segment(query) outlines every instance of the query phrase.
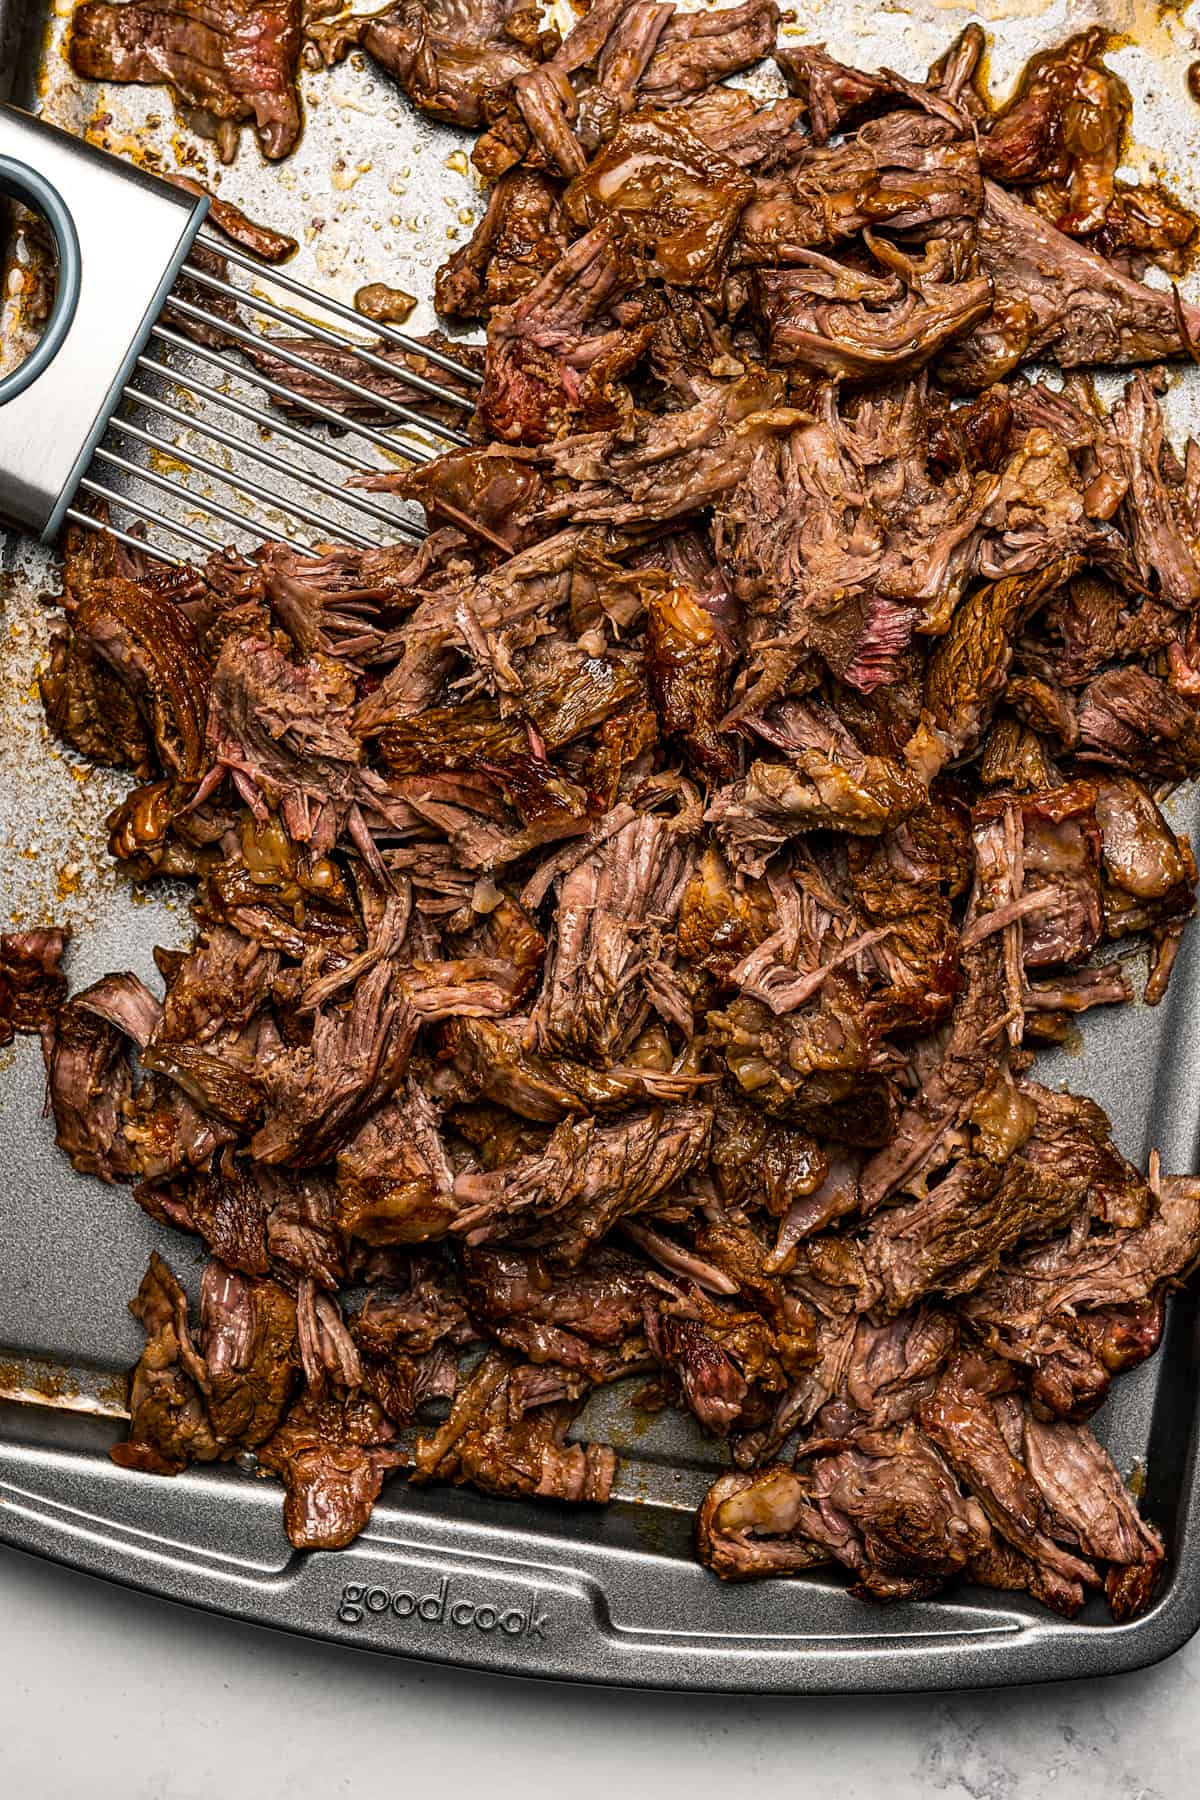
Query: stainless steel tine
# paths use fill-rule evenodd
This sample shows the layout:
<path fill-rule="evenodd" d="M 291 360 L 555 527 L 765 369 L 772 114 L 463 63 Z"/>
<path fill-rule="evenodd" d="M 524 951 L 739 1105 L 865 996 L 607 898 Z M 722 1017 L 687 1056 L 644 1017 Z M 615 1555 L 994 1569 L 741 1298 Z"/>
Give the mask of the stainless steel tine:
<path fill-rule="evenodd" d="M 412 409 L 389 399 L 346 377 L 325 369 L 318 363 L 274 341 L 267 344 L 259 335 L 216 316 L 173 293 L 168 297 L 167 308 L 254 351 L 266 351 L 272 358 L 307 374 L 315 375 L 323 382 L 390 415 L 400 421 L 459 445 L 468 444 L 466 436 L 453 428 L 435 423 Z M 306 404 L 302 397 L 293 393 L 290 397 L 295 402 Z"/>
<path fill-rule="evenodd" d="M 350 353 L 392 377 L 400 376 L 410 385 L 442 402 L 450 402 L 472 412 L 474 401 L 445 388 L 380 356 L 367 345 L 357 342 L 310 319 L 305 319 L 263 298 L 231 284 L 189 262 L 184 269 L 188 277 L 254 311 L 294 329 L 298 328 L 306 335 L 315 337 L 335 348 Z M 326 303 L 313 293 L 311 300 L 319 306 Z"/>
<path fill-rule="evenodd" d="M 256 521 L 230 509 L 209 496 L 201 497 L 168 478 L 102 446 L 95 453 L 97 458 L 185 503 L 192 508 L 198 508 L 215 516 L 239 531 L 255 534 Z M 281 531 L 271 531 L 265 534 L 287 544 L 301 554 L 315 558 L 319 554 L 309 546 Z M 219 549 L 220 545 L 205 539 L 205 547 Z M 166 448 L 171 455 L 178 454 L 175 446 L 167 444 Z M 257 525 L 259 536 L 263 535 L 262 527 Z"/>
<path fill-rule="evenodd" d="M 200 453 L 127 420 L 118 414 L 111 420 L 110 429 L 180 461 L 233 491 L 300 520 L 335 542 L 339 535 L 360 548 L 378 548 L 378 540 L 366 536 L 348 526 L 342 527 L 304 505 L 262 485 L 247 475 L 232 472 Z"/>
<path fill-rule="evenodd" d="M 360 329 L 368 328 L 379 337 L 395 343 L 410 353 L 422 357 L 475 387 L 481 386 L 482 378 L 476 371 L 456 362 L 452 357 L 411 337 L 388 323 L 365 319 L 364 315 L 331 298 L 306 287 L 294 279 L 264 265 L 221 243 L 207 230 L 201 230 L 200 237 L 203 242 L 228 262 L 255 276 L 292 294 L 308 305 L 317 304 L 320 308 Z M 428 390 L 469 410 L 474 405 L 471 400 L 430 384 Z"/>
<path fill-rule="evenodd" d="M 401 531 L 416 532 L 416 526 L 364 497 L 339 487 L 307 469 L 297 470 L 272 451 L 236 436 L 204 417 L 194 418 L 170 403 L 128 385 L 122 392 L 128 403 L 142 406 L 174 422 L 202 438 L 206 438 L 295 482 Z M 328 529 L 344 537 L 351 528 L 335 524 L 321 515 L 291 504 L 272 492 L 270 496 L 272 503 L 294 512 L 319 529 Z M 128 429 L 119 413 L 113 420 L 114 426 Z M 172 444 L 171 451 L 187 461 L 186 452 Z M 378 539 L 362 539 L 363 544 L 380 544 Z M 201 459 L 196 466 L 208 469 L 208 465 Z"/>
<path fill-rule="evenodd" d="M 89 474 L 80 481 L 80 489 L 110 504 L 115 505 L 140 517 L 144 522 L 153 524 L 177 536 L 195 548 L 204 552 L 220 553 L 224 546 L 212 538 L 157 511 L 143 501 L 131 499 L 100 482 Z M 195 496 L 183 495 L 194 503 Z"/>
<path fill-rule="evenodd" d="M 284 402 L 301 408 L 344 431 L 356 434 L 391 454 L 400 455 L 415 463 L 432 461 L 436 453 L 400 442 L 375 428 L 345 416 L 317 401 L 311 400 L 221 352 L 194 341 L 184 334 L 160 323 L 153 328 L 152 336 L 209 363 Z M 185 386 L 186 378 L 177 377 Z"/>
<path fill-rule="evenodd" d="M 291 425 L 281 419 L 190 374 L 185 377 L 167 364 L 145 354 L 138 358 L 138 368 L 159 377 L 184 390 L 191 396 L 202 395 L 212 403 L 238 416 L 257 427 L 296 445 L 306 453 L 317 451 L 324 457 L 355 473 L 377 474 L 379 467 L 324 438 L 318 438 Z M 143 397 L 142 390 L 127 388 L 125 393 Z M 339 495 L 345 498 L 344 491 L 338 488 Z"/>
<path fill-rule="evenodd" d="M 173 567 L 181 567 L 181 560 L 150 541 L 118 528 L 109 521 L 102 520 L 78 509 L 72 507 L 67 509 L 66 520 L 90 532 L 108 536 L 154 559 Z"/>

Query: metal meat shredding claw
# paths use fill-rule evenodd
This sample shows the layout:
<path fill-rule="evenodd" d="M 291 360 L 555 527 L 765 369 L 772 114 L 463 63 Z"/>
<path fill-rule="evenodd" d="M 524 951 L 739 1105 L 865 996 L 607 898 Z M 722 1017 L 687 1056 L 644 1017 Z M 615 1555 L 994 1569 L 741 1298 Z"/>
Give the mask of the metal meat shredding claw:
<path fill-rule="evenodd" d="M 347 355 L 414 393 L 471 413 L 477 374 L 387 324 L 370 322 L 371 342 L 346 334 L 346 325 L 365 329 L 362 316 L 210 236 L 203 228 L 209 203 L 11 107 L 0 106 L 0 192 L 43 216 L 58 248 L 57 290 L 43 337 L 25 361 L 0 379 L 0 519 L 51 542 L 66 521 L 110 534 L 169 563 L 177 561 L 163 537 L 201 553 L 222 549 L 234 533 L 280 539 L 312 555 L 308 534 L 365 547 L 424 534 L 415 520 L 345 486 L 347 475 L 375 474 L 399 457 L 419 464 L 436 455 L 428 436 L 460 446 L 464 432 L 355 380 L 345 372 Z M 271 369 L 294 370 L 343 400 L 345 412 L 259 371 L 245 351 L 269 352 Z M 380 355 L 380 339 L 446 372 L 468 388 L 466 395 Z M 255 402 L 261 396 L 336 430 L 336 437 L 296 428 Z M 142 530 L 137 535 L 76 505 L 86 495 Z M 341 368 L 327 370 L 304 351 L 315 343 L 341 353 Z M 287 327 L 293 338 L 268 339 L 262 321 Z M 232 268 L 254 279 L 253 292 L 226 279 Z M 362 411 L 394 423 L 384 430 L 362 420 Z"/>

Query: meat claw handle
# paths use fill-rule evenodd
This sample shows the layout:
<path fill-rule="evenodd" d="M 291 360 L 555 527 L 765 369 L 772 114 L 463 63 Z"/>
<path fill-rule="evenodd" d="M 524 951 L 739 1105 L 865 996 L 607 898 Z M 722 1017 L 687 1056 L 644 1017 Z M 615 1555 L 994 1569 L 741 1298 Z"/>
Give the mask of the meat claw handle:
<path fill-rule="evenodd" d="M 38 345 L 14 369 L 0 378 L 0 407 L 18 397 L 46 370 L 64 344 L 77 311 L 81 280 L 81 253 L 78 233 L 70 210 L 55 186 L 35 169 L 9 156 L 0 155 L 0 192 L 45 218 L 54 236 L 57 258 L 57 279 L 51 314 Z"/>
<path fill-rule="evenodd" d="M 0 106 L 0 192 L 44 217 L 54 237 L 58 279 L 50 317 L 37 347 L 0 380 L 0 519 L 50 541 L 57 536 L 78 485 L 107 426 L 207 211 L 207 198 L 197 198 L 11 106 Z"/>

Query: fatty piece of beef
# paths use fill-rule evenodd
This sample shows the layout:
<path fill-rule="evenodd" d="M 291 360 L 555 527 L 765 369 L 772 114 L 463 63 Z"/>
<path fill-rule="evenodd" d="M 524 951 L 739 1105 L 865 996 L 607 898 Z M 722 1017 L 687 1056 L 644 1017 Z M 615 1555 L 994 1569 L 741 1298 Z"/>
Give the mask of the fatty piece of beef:
<path fill-rule="evenodd" d="M 640 1211 L 684 1177 L 706 1152 L 712 1113 L 699 1105 L 637 1113 L 613 1126 L 601 1126 L 591 1119 L 557 1125 L 541 1154 L 528 1155 L 488 1173 L 463 1173 L 455 1181 L 455 1196 L 461 1208 L 453 1228 L 471 1244 L 510 1238 L 542 1247 L 567 1266 L 577 1266 L 591 1244 L 603 1237 L 618 1219 Z"/>
<path fill-rule="evenodd" d="M 1164 293 L 1129 278 L 1102 257 L 1064 235 L 996 183 L 986 181 L 984 208 L 977 226 L 981 269 L 992 280 L 996 297 L 991 316 L 941 357 L 937 369 L 942 379 L 957 389 L 980 389 L 1005 376 L 1023 362 L 1040 356 L 1064 368 L 1100 364 L 1123 366 L 1154 362 L 1188 353 L 1180 322 L 1191 336 L 1200 322 L 1200 314 Z"/>
<path fill-rule="evenodd" d="M 754 1106 L 736 1103 L 721 1090 L 717 1090 L 709 1164 L 717 1193 L 728 1208 L 742 1210 L 763 1206 L 773 1218 L 786 1218 L 791 1206 L 822 1193 L 827 1179 L 845 1163 L 837 1154 L 827 1155 L 813 1138 L 800 1130 L 769 1120 Z M 769 1257 L 763 1266 L 772 1274 Z"/>
<path fill-rule="evenodd" d="M 265 157 L 274 160 L 287 156 L 299 139 L 302 115 L 295 83 L 301 42 L 301 0 L 127 0 L 121 4 L 88 0 L 74 11 L 69 49 L 73 70 L 87 80 L 168 84 L 205 133 L 215 137 L 221 162 L 233 161 L 241 124 L 252 124 Z"/>
<path fill-rule="evenodd" d="M 664 939 L 674 922 L 689 867 L 681 839 L 660 819 L 645 815 L 631 822 L 561 878 L 541 995 L 535 1014 L 538 1046 L 543 1054 L 564 1054 L 609 1064 L 623 1055 L 644 1025 L 654 1003 L 654 990 L 645 977 L 664 952 Z"/>
<path fill-rule="evenodd" d="M 733 654 L 731 634 L 692 586 L 678 582 L 662 592 L 647 595 L 645 652 L 648 682 L 663 736 L 676 738 L 699 775 L 711 781 L 727 780 L 736 772 L 737 760 L 733 737 L 721 729 L 726 713 Z"/>
<path fill-rule="evenodd" d="M 438 1118 L 422 1086 L 410 1077 L 396 1095 L 371 1112 L 352 1139 L 339 1150 L 337 1160 L 338 1222 L 342 1230 L 372 1245 L 417 1243 L 444 1236 L 453 1223 L 457 1209 L 453 1194 L 453 1173 L 438 1131 Z"/>
<path fill-rule="evenodd" d="M 1096 790 L 1089 782 L 1081 781 L 1024 796 L 1019 804 L 1003 796 L 984 801 L 976 810 L 977 826 L 989 821 L 1002 822 L 1012 846 L 1009 911 L 1019 918 L 1020 958 L 1025 970 L 1083 961 L 1100 943 L 1104 924 L 1100 888 L 1102 838 L 1095 812 Z"/>
<path fill-rule="evenodd" d="M 695 1544 L 698 1560 L 724 1580 L 739 1580 L 798 1573 L 833 1560 L 826 1543 L 809 1535 L 808 1527 L 814 1516 L 810 1481 L 783 1465 L 775 1464 L 751 1474 L 730 1472 L 719 1476 L 708 1491 L 695 1516 Z"/>
<path fill-rule="evenodd" d="M 1096 780 L 1095 818 L 1101 833 L 1104 922 L 1105 933 L 1110 939 L 1189 918 L 1196 907 L 1196 866 L 1188 838 L 1173 831 L 1147 789 L 1131 776 L 1117 775 Z"/>
<path fill-rule="evenodd" d="M 236 839 L 225 838 L 223 859 L 205 867 L 195 916 L 205 930 L 224 925 L 245 939 L 297 962 L 326 948 L 350 959 L 361 947 L 362 926 L 336 862 L 309 846 L 293 842 L 277 816 L 267 814 L 260 827 L 247 812 L 241 818 Z M 324 829 L 334 821 L 321 807 L 314 822 L 309 804 L 297 793 L 289 797 L 293 823 L 299 828 Z"/>
<path fill-rule="evenodd" d="M 715 793 L 706 816 L 730 859 L 748 875 L 761 875 L 773 855 L 797 833 L 819 829 L 874 836 L 901 822 L 919 804 L 924 792 L 917 777 L 896 760 L 864 754 L 843 743 L 799 749 L 787 763 L 753 762 L 745 779 Z"/>
<path fill-rule="evenodd" d="M 983 1533 L 943 1457 L 913 1424 L 868 1434 L 852 1448 L 818 1461 L 808 1476 L 774 1465 L 754 1475 L 722 1475 L 709 1491 L 697 1515 L 697 1551 L 701 1561 L 726 1580 L 797 1572 L 826 1560 L 837 1560 L 855 1574 L 854 1595 L 879 1601 L 925 1596 L 965 1569 Z"/>
<path fill-rule="evenodd" d="M 69 935 L 63 928 L 48 927 L 0 934 L 0 1046 L 10 1043 L 15 1033 L 36 1033 L 51 1025 L 67 994 L 66 979 L 61 970 L 61 960 Z"/>
<path fill-rule="evenodd" d="M 534 1364 L 550 1364 L 576 1373 L 597 1385 L 652 1367 L 643 1331 L 643 1302 L 647 1285 L 645 1268 L 622 1252 L 599 1247 L 568 1273 L 555 1268 L 541 1255 L 509 1247 L 467 1247 L 463 1256 L 464 1290 L 472 1318 L 501 1344 Z"/>
<path fill-rule="evenodd" d="M 1106 33 L 1094 27 L 1031 59 L 1023 71 L 1013 97 L 980 134 L 980 155 L 986 174 L 1010 187 L 1049 183 L 1068 188 L 1068 207 L 1054 222 L 1058 229 L 1073 236 L 1085 236 L 1103 226 L 1114 195 L 1114 178 L 1131 101 L 1123 83 L 1099 61 L 1107 45 Z"/>
<path fill-rule="evenodd" d="M 519 1367 L 500 1352 L 490 1350 L 455 1394 L 449 1418 L 434 1434 L 417 1439 L 412 1481 L 418 1485 L 431 1481 L 450 1481 L 505 1498 L 533 1495 L 580 1502 L 602 1502 L 608 1499 L 616 1466 L 615 1452 L 606 1445 L 565 1444 L 565 1434 L 578 1407 L 560 1404 L 539 1406 L 525 1412 L 516 1379 Z"/>
<path fill-rule="evenodd" d="M 131 1106 L 125 1108 L 124 1129 L 131 1175 L 143 1183 L 134 1195 L 152 1216 L 164 1218 L 168 1223 L 187 1225 L 186 1209 L 173 1218 L 157 1184 L 151 1191 L 147 1184 L 173 1183 L 208 1165 L 215 1152 L 233 1142 L 236 1134 L 230 1127 L 201 1112 L 180 1086 L 164 1077 L 149 1073 L 134 1095 Z"/>
<path fill-rule="evenodd" d="M 839 1143 L 871 1147 L 891 1143 L 897 1124 L 894 1092 L 887 1076 L 873 1072 L 868 1066 L 876 1042 L 860 982 L 835 969 L 805 1005 L 779 1018 L 759 1001 L 740 997 L 724 1010 L 706 1015 L 714 1050 L 721 1054 L 740 1093 L 755 1105 L 801 1129 Z"/>
<path fill-rule="evenodd" d="M 1147 257 L 1175 273 L 1182 271 L 1181 251 L 1195 234 L 1194 220 L 1159 191 L 1118 181 L 1115 176 L 1132 103 L 1124 85 L 1100 60 L 1109 43 L 1103 30 L 1095 27 L 1030 60 L 1010 101 L 980 136 L 980 155 L 986 173 L 1004 185 L 1025 187 L 1035 208 L 1062 232 L 1087 239 L 1091 248 L 1137 274 Z"/>

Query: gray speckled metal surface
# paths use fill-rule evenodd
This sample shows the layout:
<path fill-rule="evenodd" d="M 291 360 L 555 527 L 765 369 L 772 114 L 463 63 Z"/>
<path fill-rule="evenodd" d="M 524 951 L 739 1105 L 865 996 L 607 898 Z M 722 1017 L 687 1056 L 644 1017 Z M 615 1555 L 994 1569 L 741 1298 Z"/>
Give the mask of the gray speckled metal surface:
<path fill-rule="evenodd" d="M 638 1422 L 618 1393 L 589 1409 L 581 1427 L 623 1450 L 617 1502 L 604 1511 L 525 1506 L 392 1483 L 361 1540 L 338 1555 L 293 1553 L 281 1532 L 279 1488 L 225 1468 L 166 1480 L 119 1471 L 107 1459 L 138 1334 L 124 1307 L 157 1243 L 186 1280 L 199 1268 L 193 1242 L 155 1227 L 122 1192 L 75 1175 L 53 1147 L 36 1046 L 26 1040 L 0 1053 L 0 1396 L 0 1435 L 0 1539 L 135 1586 L 279 1627 L 447 1662 L 583 1681 L 778 1692 L 891 1691 L 1061 1679 L 1134 1668 L 1170 1653 L 1200 1625 L 1200 1473 L 1196 1465 L 1200 1322 L 1193 1290 L 1175 1298 L 1161 1354 L 1119 1383 L 1096 1425 L 1123 1471 L 1144 1470 L 1146 1508 L 1167 1535 L 1172 1572 L 1153 1609 L 1132 1625 L 1115 1626 L 1098 1602 L 1067 1623 L 1022 1598 L 963 1588 L 932 1601 L 869 1610 L 829 1577 L 721 1586 L 689 1557 L 690 1513 L 720 1456 L 675 1416 Z M 420 119 L 385 79 L 353 58 L 338 71 L 302 78 L 308 123 L 300 149 L 282 168 L 264 165 L 248 136 L 230 169 L 199 163 L 223 194 L 301 238 L 295 274 L 347 301 L 363 282 L 385 278 L 425 297 L 412 327 L 429 326 L 433 269 L 480 215 L 482 196 L 458 133 Z M 68 968 L 75 988 L 121 966 L 153 979 L 152 945 L 182 942 L 188 925 L 184 893 L 142 895 L 115 881 L 104 856 L 102 818 L 126 789 L 121 777 L 85 767 L 46 739 L 34 685 L 48 625 L 37 595 L 56 581 L 45 554 L 0 534 L 0 922 L 68 922 L 75 932 Z M 1198 1167 L 1200 935 L 1186 940 L 1165 1005 L 1087 1018 L 1076 1051 L 1042 1059 L 1040 1075 L 1095 1095 L 1112 1114 L 1121 1148 L 1143 1163 L 1152 1144 L 1172 1170 Z M 1111 55 L 1135 96 L 1133 164 L 1141 174 L 1165 174 L 1190 204 L 1200 203 L 1199 116 L 1183 80 L 1196 43 L 1186 15 L 1127 0 L 996 0 L 978 13 L 992 37 L 991 80 L 1000 91 L 1030 52 L 1098 18 L 1129 39 Z M 163 91 L 75 83 L 61 54 L 70 1 L 0 0 L 0 83 L 59 123 L 172 169 L 189 146 Z M 805 0 L 784 30 L 868 67 L 882 62 L 916 75 L 973 14 L 944 0 L 880 7 L 867 0 Z M 1195 417 L 1200 370 L 1177 373 L 1167 405 L 1177 434 Z M 1200 796 L 1181 797 L 1175 820 L 1200 832 Z"/>

